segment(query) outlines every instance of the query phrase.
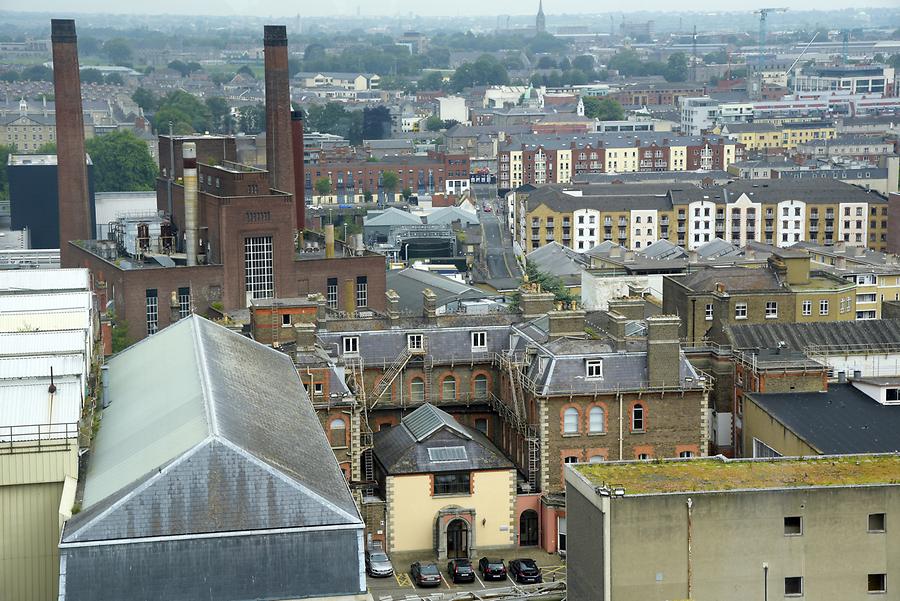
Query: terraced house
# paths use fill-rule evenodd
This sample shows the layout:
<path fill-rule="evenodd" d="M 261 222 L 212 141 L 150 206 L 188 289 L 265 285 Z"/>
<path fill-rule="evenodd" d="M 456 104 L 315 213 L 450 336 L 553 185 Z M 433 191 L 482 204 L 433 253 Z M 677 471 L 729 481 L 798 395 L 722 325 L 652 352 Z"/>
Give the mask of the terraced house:
<path fill-rule="evenodd" d="M 742 160 L 744 153 L 743 145 L 722 136 L 677 136 L 664 132 L 642 132 L 638 134 L 609 133 L 566 136 L 541 135 L 537 134 L 512 136 L 498 148 L 498 187 L 502 190 L 510 190 L 526 184 L 569 183 L 574 176 L 595 173 L 619 173 L 669 171 L 724 170 L 731 163 Z"/>
<path fill-rule="evenodd" d="M 842 242 L 847 246 L 884 250 L 888 243 L 888 203 L 882 195 L 834 180 L 810 180 L 736 181 L 726 185 L 702 188 L 691 185 L 654 184 L 601 185 L 523 187 L 510 193 L 512 229 L 516 240 L 526 252 L 553 241 L 578 251 L 585 251 L 605 241 L 611 241 L 632 250 L 640 250 L 658 240 L 667 240 L 691 251 L 717 238 L 742 246 L 755 241 L 785 248 L 802 241 L 826 246 Z"/>

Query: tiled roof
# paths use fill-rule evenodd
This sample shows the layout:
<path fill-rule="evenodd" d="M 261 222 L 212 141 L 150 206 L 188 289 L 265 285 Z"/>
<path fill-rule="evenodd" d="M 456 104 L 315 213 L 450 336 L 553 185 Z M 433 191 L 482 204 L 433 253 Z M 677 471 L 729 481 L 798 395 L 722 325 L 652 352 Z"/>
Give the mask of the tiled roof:
<path fill-rule="evenodd" d="M 813 323 L 772 323 L 731 325 L 726 327 L 726 333 L 732 345 L 736 348 L 744 349 L 759 348 L 776 348 L 780 345 L 788 349 L 804 350 L 812 346 L 846 347 L 850 349 L 866 346 L 873 349 L 896 349 L 900 342 L 900 320 L 890 319 L 874 320 L 844 321 Z"/>

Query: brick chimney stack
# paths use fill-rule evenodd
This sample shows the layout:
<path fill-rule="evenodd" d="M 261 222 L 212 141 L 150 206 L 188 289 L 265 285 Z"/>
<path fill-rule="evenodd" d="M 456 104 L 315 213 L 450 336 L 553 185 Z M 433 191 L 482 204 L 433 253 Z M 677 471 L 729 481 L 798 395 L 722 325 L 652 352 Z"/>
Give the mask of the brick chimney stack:
<path fill-rule="evenodd" d="M 296 228 L 300 233 L 301 238 L 306 225 L 305 212 L 305 180 L 304 163 L 303 110 L 291 111 L 292 150 L 294 193 Z"/>
<path fill-rule="evenodd" d="M 270 186 L 283 192 L 294 193 L 294 188 L 290 91 L 286 27 L 282 25 L 266 25 L 264 29 L 265 97 L 266 125 L 266 166 L 269 173 Z"/>
<path fill-rule="evenodd" d="M 90 209 L 84 135 L 84 126 L 75 22 L 69 19 L 52 19 L 51 24 L 51 34 L 56 115 L 59 231 L 62 267 L 75 267 L 74 259 L 67 247 L 70 240 L 85 240 L 93 238 L 93 217 Z"/>

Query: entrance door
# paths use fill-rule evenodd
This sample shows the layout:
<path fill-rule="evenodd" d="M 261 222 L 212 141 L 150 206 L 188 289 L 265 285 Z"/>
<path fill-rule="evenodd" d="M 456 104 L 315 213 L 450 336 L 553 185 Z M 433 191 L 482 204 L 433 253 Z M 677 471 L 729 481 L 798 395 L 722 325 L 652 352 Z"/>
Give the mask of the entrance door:
<path fill-rule="evenodd" d="M 463 519 L 455 519 L 447 526 L 447 554 L 448 558 L 468 558 L 468 525 Z"/>
<path fill-rule="evenodd" d="M 538 544 L 538 514 L 533 510 L 526 510 L 521 514 L 519 530 L 520 534 L 519 541 L 520 546 L 534 546 Z"/>

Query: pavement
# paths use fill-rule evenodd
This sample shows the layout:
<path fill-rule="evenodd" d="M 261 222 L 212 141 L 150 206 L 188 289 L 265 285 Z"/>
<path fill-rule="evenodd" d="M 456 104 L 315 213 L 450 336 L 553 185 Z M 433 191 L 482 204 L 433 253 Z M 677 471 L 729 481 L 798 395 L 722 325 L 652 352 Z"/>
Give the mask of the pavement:
<path fill-rule="evenodd" d="M 509 578 L 499 581 L 483 581 L 476 569 L 476 580 L 472 583 L 453 583 L 447 572 L 447 561 L 437 562 L 432 551 L 423 553 L 399 553 L 390 555 L 395 572 L 394 577 L 382 578 L 367 577 L 368 589 L 375 601 L 385 601 L 404 600 L 408 597 L 426 596 L 433 593 L 452 593 L 470 591 L 476 592 L 491 589 L 501 589 L 519 586 Z M 523 547 L 499 551 L 489 551 L 484 555 L 502 558 L 506 564 L 513 558 L 533 558 L 541 568 L 546 583 L 565 579 L 565 561 L 557 554 L 551 554 L 537 547 Z M 417 561 L 436 563 L 441 573 L 442 581 L 439 587 L 422 588 L 414 584 L 409 573 L 410 565 Z M 482 553 L 471 561 L 477 568 L 477 562 Z"/>
<path fill-rule="evenodd" d="M 497 197 L 495 186 L 474 185 L 473 189 L 478 205 L 479 216 L 484 234 L 482 242 L 485 246 L 486 272 L 484 280 L 498 290 L 513 289 L 517 287 L 521 273 L 512 248 L 512 243 L 503 220 L 502 214 L 503 204 Z M 491 212 L 484 212 L 485 203 L 492 208 Z"/>

